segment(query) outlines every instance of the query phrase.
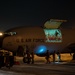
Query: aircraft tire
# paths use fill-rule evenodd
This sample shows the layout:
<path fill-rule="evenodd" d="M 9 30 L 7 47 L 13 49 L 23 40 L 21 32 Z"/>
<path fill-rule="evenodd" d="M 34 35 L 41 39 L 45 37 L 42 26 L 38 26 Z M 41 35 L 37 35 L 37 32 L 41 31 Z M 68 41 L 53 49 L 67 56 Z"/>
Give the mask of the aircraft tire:
<path fill-rule="evenodd" d="M 24 57 L 23 60 L 24 63 L 27 63 L 28 59 L 27 61 L 27 57 Z"/>
<path fill-rule="evenodd" d="M 27 59 L 29 58 L 25 57 L 23 59 L 24 64 L 25 63 L 30 64 L 31 60 L 31 58 Z"/>

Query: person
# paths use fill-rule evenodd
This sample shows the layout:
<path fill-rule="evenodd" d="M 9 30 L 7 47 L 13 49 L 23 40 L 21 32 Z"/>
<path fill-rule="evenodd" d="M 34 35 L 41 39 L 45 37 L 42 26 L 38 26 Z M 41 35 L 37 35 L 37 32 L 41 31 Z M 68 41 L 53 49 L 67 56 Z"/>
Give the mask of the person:
<path fill-rule="evenodd" d="M 30 64 L 30 52 L 28 52 L 27 55 L 28 62 L 26 63 Z"/>
<path fill-rule="evenodd" d="M 30 64 L 30 54 L 29 49 L 26 50 L 27 58 L 27 64 Z"/>
<path fill-rule="evenodd" d="M 57 37 L 59 33 L 56 31 L 55 34 L 56 38 Z"/>
<path fill-rule="evenodd" d="M 75 60 L 75 53 L 74 51 L 73 58 L 72 60 Z"/>
<path fill-rule="evenodd" d="M 47 62 L 45 63 L 50 63 L 50 55 L 49 50 L 47 50 L 46 55 L 46 60 Z"/>
<path fill-rule="evenodd" d="M 9 50 L 6 54 L 5 66 L 9 68 L 10 70 L 10 56 L 9 58 L 10 53 Z"/>
<path fill-rule="evenodd" d="M 53 53 L 53 62 L 55 62 L 55 50 Z"/>
<path fill-rule="evenodd" d="M 59 51 L 57 52 L 58 58 L 58 62 L 61 61 L 61 56 Z"/>
<path fill-rule="evenodd" d="M 34 64 L 34 51 L 32 50 L 31 54 L 32 64 Z"/>
<path fill-rule="evenodd" d="M 3 52 L 0 52 L 0 68 L 4 66 L 4 59 Z"/>

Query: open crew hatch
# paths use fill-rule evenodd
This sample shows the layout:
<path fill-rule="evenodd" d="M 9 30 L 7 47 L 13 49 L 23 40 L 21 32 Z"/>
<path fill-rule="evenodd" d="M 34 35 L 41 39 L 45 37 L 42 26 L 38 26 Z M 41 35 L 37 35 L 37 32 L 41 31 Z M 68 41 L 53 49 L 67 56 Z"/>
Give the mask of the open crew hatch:
<path fill-rule="evenodd" d="M 47 21 L 46 21 L 44 25 L 45 29 L 46 28 L 56 29 L 60 27 L 63 22 L 67 22 L 67 20 L 63 20 L 55 19 L 51 19 Z"/>
<path fill-rule="evenodd" d="M 62 42 L 62 34 L 60 30 L 61 29 L 44 29 L 46 40 L 45 42 Z"/>

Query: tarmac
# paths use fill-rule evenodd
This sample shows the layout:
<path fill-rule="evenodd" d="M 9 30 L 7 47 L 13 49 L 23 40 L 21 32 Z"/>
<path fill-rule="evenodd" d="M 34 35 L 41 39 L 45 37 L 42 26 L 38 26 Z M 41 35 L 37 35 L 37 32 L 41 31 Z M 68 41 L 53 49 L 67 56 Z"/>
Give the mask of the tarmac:
<path fill-rule="evenodd" d="M 75 75 L 75 62 L 71 61 L 73 62 L 52 62 L 49 64 L 47 64 L 43 62 L 35 62 L 34 64 L 30 64 L 22 63 L 15 65 L 9 69 L 5 67 L 2 67 L 0 70 L 0 75 Z"/>

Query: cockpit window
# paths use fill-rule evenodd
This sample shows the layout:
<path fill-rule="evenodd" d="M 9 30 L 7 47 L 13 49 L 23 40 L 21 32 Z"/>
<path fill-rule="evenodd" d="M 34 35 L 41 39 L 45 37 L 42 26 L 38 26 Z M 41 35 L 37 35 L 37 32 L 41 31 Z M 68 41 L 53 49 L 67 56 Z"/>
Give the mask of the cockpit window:
<path fill-rule="evenodd" d="M 44 29 L 45 34 L 46 38 L 46 41 L 44 42 L 62 42 L 62 35 L 60 30 L 58 29 Z"/>

